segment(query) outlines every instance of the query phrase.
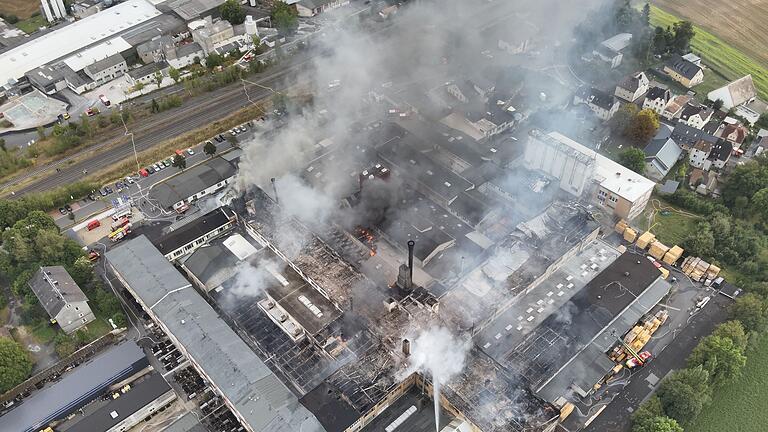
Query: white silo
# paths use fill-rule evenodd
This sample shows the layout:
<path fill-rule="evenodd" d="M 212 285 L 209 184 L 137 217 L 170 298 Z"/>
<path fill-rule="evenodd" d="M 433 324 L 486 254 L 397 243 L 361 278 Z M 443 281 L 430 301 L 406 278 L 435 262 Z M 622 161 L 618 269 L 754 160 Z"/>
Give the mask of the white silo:
<path fill-rule="evenodd" d="M 52 2 L 56 1 L 55 2 L 59 10 L 61 15 L 58 17 L 62 19 L 67 15 L 66 8 L 63 2 L 63 0 L 52 0 Z"/>
<path fill-rule="evenodd" d="M 244 26 L 246 34 L 250 36 L 258 36 L 258 30 L 256 21 L 254 21 L 252 16 L 248 14 L 245 18 Z"/>
<path fill-rule="evenodd" d="M 51 9 L 48 3 L 48 0 L 43 0 L 41 1 L 44 13 L 48 22 L 53 22 L 55 18 L 53 17 Z"/>

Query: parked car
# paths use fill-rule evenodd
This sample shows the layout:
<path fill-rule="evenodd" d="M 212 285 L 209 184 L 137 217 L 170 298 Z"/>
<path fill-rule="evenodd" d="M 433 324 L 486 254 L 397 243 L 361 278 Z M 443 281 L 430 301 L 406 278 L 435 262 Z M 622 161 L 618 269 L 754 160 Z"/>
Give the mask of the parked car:
<path fill-rule="evenodd" d="M 135 181 L 132 177 L 128 176 L 123 180 L 129 184 L 134 184 L 135 182 Z"/>
<path fill-rule="evenodd" d="M 214 139 L 218 142 L 220 143 L 224 141 L 224 139 L 222 135 L 220 134 L 214 137 Z"/>
<path fill-rule="evenodd" d="M 64 207 L 67 212 L 71 212 L 73 211 L 70 205 L 69 204 L 65 204 Z"/>
<path fill-rule="evenodd" d="M 167 166 L 171 166 L 172 164 L 173 159 L 171 158 L 169 158 L 164 161 L 164 162 Z"/>
<path fill-rule="evenodd" d="M 67 213 L 66 209 L 64 207 L 60 207 L 59 210 L 59 211 L 62 215 L 66 215 Z"/>
<path fill-rule="evenodd" d="M 114 192 L 113 189 L 108 186 L 104 186 L 106 187 L 104 188 L 107 193 L 108 194 L 112 194 Z"/>
<path fill-rule="evenodd" d="M 105 189 L 99 189 L 99 194 L 103 197 L 108 195 L 108 194 Z"/>
<path fill-rule="evenodd" d="M 115 190 L 117 190 L 119 192 L 123 190 L 124 186 L 124 184 L 123 183 L 118 181 L 118 182 L 115 183 Z"/>
<path fill-rule="evenodd" d="M 195 154 L 193 150 L 190 148 L 189 148 L 186 150 L 189 155 L 193 155 Z"/>
<path fill-rule="evenodd" d="M 64 120 L 68 120 L 72 117 L 71 116 L 68 112 L 64 112 L 66 113 L 63 113 L 62 117 Z"/>
<path fill-rule="evenodd" d="M 153 166 L 149 166 L 144 169 L 146 170 L 148 174 L 152 174 L 156 171 Z"/>

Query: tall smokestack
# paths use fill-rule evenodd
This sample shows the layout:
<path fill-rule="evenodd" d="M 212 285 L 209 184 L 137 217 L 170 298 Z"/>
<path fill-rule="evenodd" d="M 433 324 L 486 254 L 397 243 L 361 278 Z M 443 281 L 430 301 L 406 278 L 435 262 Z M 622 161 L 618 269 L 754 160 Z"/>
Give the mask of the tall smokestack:
<path fill-rule="evenodd" d="M 411 351 L 410 346 L 410 341 L 407 339 L 403 339 L 402 342 L 402 350 L 403 354 L 407 357 L 410 356 Z"/>
<path fill-rule="evenodd" d="M 276 204 L 279 204 L 279 201 L 277 193 L 276 184 L 275 178 L 274 177 L 269 180 L 271 181 L 273 188 L 274 196 Z"/>
<path fill-rule="evenodd" d="M 407 244 L 408 244 L 408 260 L 409 278 L 409 282 L 412 283 L 413 281 L 413 259 L 415 242 L 413 240 L 409 240 Z"/>

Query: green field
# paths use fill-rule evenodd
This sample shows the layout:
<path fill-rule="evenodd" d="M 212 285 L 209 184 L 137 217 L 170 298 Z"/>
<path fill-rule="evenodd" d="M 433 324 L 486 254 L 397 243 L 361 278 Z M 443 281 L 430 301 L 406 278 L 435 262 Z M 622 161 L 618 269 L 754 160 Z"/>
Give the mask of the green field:
<path fill-rule="evenodd" d="M 653 205 L 649 205 L 645 212 L 641 217 L 639 227 L 645 231 L 649 229 L 649 220 L 647 216 L 655 213 L 655 216 L 650 219 L 650 231 L 654 234 L 659 241 L 668 246 L 679 245 L 696 229 L 697 218 L 679 213 L 675 210 L 671 211 L 661 211 L 655 210 Z M 660 207 L 663 209 L 670 206 L 665 202 L 660 200 Z"/>
<path fill-rule="evenodd" d="M 695 25 L 696 34 L 691 43 L 692 51 L 703 59 L 704 64 L 712 69 L 702 85 L 697 86 L 692 89 L 703 95 L 722 85 L 725 80 L 734 80 L 751 73 L 761 99 L 768 100 L 768 70 L 757 62 L 731 46 L 716 36 Z M 662 10 L 655 6 L 651 6 L 651 22 L 653 26 L 671 27 L 679 18 Z M 716 74 L 722 77 L 711 76 Z"/>
<path fill-rule="evenodd" d="M 686 431 L 705 432 L 764 432 L 768 423 L 768 375 L 768 338 L 763 337 L 756 347 L 748 351 L 748 360 L 742 376 L 739 380 L 722 388 L 715 390 L 712 403 L 704 409 L 693 424 L 685 428 Z"/>
<path fill-rule="evenodd" d="M 47 25 L 47 21 L 42 15 L 38 14 L 27 19 L 19 22 L 15 24 L 16 27 L 28 34 L 36 32 L 39 28 Z"/>

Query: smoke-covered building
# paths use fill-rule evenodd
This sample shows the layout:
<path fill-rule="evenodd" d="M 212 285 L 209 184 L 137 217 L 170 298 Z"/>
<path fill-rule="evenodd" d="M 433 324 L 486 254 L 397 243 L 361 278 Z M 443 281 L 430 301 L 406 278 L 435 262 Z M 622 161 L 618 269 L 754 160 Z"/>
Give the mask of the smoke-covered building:
<path fill-rule="evenodd" d="M 655 186 L 654 182 L 557 132 L 545 134 L 535 130 L 530 135 L 525 154 L 525 161 L 529 168 L 539 170 L 559 180 L 561 189 L 587 202 L 594 203 L 613 216 L 630 220 L 638 216 L 645 209 Z"/>

